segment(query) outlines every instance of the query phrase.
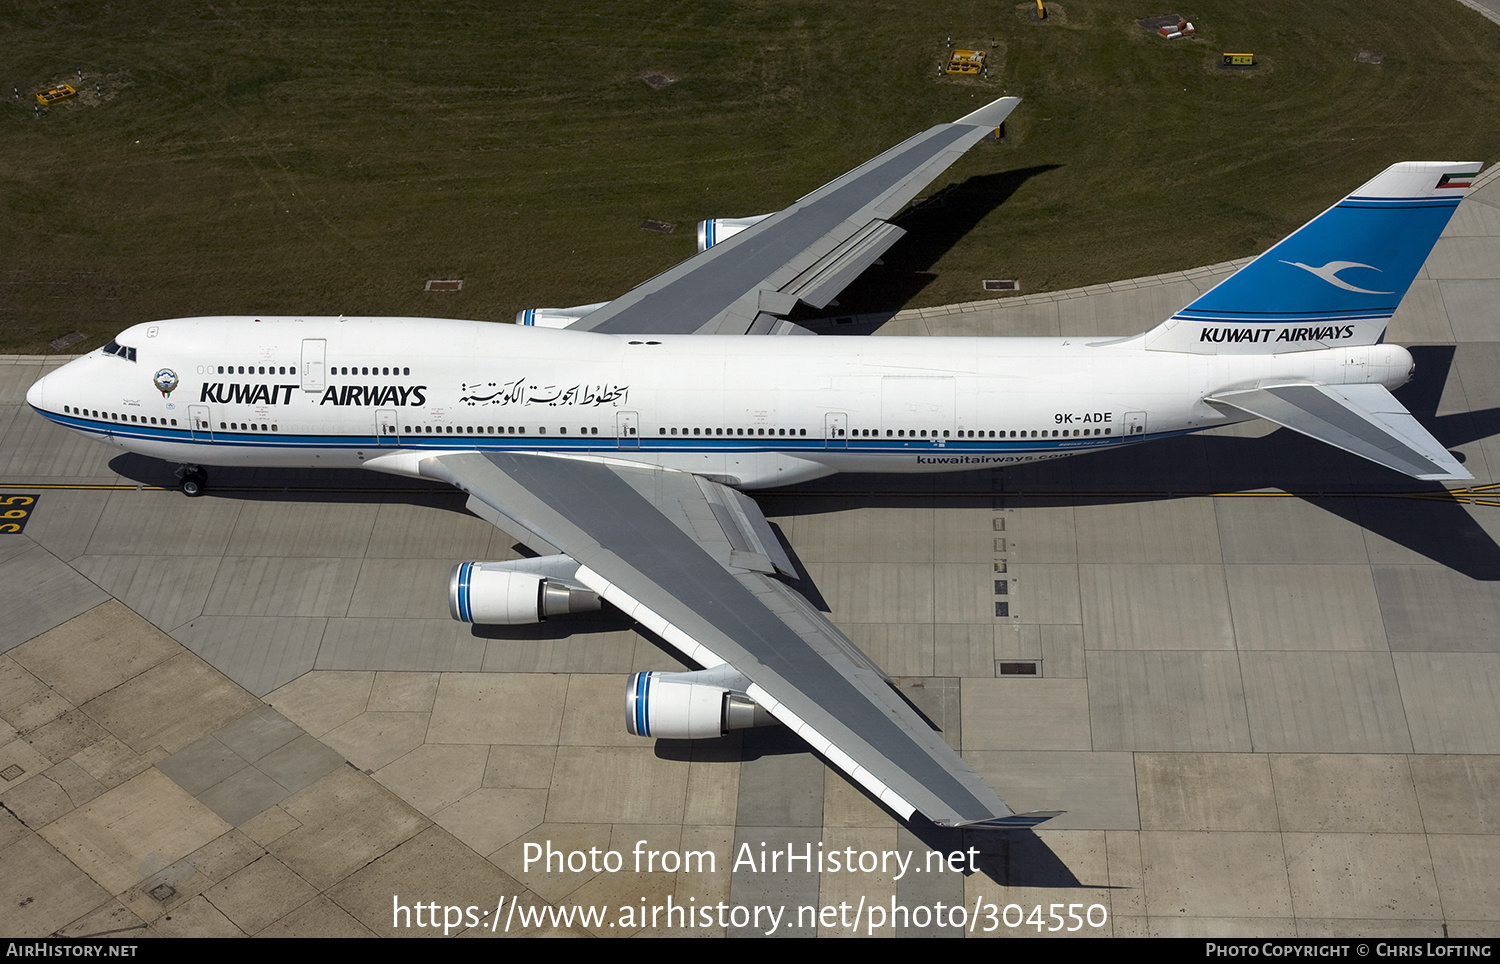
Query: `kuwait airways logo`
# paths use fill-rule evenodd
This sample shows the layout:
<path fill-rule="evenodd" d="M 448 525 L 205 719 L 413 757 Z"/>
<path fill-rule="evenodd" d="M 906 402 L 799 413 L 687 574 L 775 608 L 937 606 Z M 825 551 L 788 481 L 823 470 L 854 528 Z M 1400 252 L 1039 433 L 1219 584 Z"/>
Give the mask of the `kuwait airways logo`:
<path fill-rule="evenodd" d="M 176 373 L 167 367 L 155 373 L 152 380 L 155 386 L 166 398 L 178 387 L 179 379 Z"/>
<path fill-rule="evenodd" d="M 1331 261 L 1320 267 L 1315 267 L 1299 262 L 1282 261 L 1282 263 L 1299 268 L 1340 289 L 1363 294 L 1384 295 L 1394 293 L 1390 291 L 1376 291 L 1355 286 L 1339 278 L 1339 272 L 1351 268 L 1363 268 L 1381 273 L 1380 269 L 1361 263 L 1346 261 Z"/>

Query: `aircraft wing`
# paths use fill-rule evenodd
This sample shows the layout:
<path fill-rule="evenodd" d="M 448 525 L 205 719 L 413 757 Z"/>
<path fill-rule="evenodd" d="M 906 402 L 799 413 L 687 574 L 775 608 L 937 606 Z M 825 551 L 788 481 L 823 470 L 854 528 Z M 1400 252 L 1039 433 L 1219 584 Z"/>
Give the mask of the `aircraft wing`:
<path fill-rule="evenodd" d="M 1461 480 L 1474 478 L 1383 386 L 1376 384 L 1339 385 L 1301 384 L 1223 392 L 1208 396 L 1207 400 L 1247 412 L 1413 477 L 1425 480 Z"/>
<path fill-rule="evenodd" d="M 911 138 L 774 214 L 661 274 L 568 326 L 573 329 L 635 334 L 721 334 L 806 332 L 782 319 L 800 301 L 821 309 L 902 235 L 902 230 L 887 222 L 956 159 L 1004 121 L 1021 99 L 1005 96 L 951 123 L 939 124 Z"/>
<path fill-rule="evenodd" d="M 423 474 L 451 483 L 470 494 L 470 507 L 538 552 L 563 552 L 579 563 L 578 580 L 704 668 L 729 665 L 746 681 L 745 693 L 892 810 L 908 818 L 917 810 L 939 826 L 1032 826 L 1055 813 L 1014 814 L 943 739 L 892 687 L 880 669 L 801 595 L 772 575 L 793 568 L 755 502 L 733 489 L 687 473 L 593 459 L 526 454 L 458 453 L 428 457 L 421 463 Z"/>

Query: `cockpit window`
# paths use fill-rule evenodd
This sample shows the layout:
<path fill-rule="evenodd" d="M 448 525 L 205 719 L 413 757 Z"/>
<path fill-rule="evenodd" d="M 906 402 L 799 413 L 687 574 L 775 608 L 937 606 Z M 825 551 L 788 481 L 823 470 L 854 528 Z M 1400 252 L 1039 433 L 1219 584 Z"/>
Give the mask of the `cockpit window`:
<path fill-rule="evenodd" d="M 112 339 L 108 344 L 100 350 L 105 354 L 115 355 L 133 362 L 137 360 L 136 348 L 121 345 L 117 341 Z"/>

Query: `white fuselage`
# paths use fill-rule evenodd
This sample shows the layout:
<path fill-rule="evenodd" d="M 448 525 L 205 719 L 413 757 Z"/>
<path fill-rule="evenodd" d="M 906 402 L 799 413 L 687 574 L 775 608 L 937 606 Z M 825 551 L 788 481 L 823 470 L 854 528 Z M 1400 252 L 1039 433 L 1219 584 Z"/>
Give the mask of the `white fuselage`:
<path fill-rule="evenodd" d="M 1300 382 L 1402 384 L 1411 374 L 1410 354 L 1390 345 L 1259 355 L 1200 355 L 1142 349 L 1140 339 L 671 336 L 612 335 L 438 319 L 200 318 L 136 325 L 117 336 L 118 352 L 96 351 L 43 378 L 27 396 L 34 408 L 58 423 L 132 451 L 185 464 L 371 468 L 414 475 L 424 454 L 457 450 L 543 452 L 620 459 L 691 471 L 746 488 L 787 484 L 838 472 L 920 472 L 994 467 L 1056 458 L 1227 424 L 1245 417 L 1202 401 L 1214 391 Z"/>

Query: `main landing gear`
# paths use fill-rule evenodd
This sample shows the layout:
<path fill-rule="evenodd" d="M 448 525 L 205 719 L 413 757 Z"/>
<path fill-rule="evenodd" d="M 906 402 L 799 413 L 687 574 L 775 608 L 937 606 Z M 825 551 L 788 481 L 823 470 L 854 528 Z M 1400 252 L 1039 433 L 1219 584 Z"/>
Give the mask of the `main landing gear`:
<path fill-rule="evenodd" d="M 179 481 L 179 487 L 183 494 L 189 497 L 196 497 L 202 494 L 207 481 L 206 471 L 196 465 L 180 465 L 176 471 Z"/>

